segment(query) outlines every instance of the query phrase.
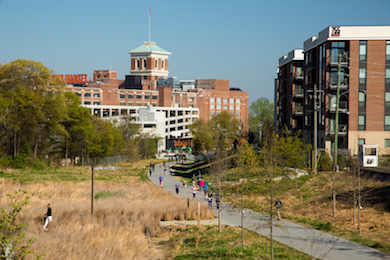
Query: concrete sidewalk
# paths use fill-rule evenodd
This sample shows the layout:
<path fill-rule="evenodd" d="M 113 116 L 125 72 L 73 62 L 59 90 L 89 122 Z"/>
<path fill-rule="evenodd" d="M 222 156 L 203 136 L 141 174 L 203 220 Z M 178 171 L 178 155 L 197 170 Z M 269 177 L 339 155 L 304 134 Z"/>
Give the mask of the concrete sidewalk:
<path fill-rule="evenodd" d="M 273 239 L 279 242 L 317 258 L 322 259 L 362 260 L 369 260 L 390 259 L 390 255 L 374 249 L 322 232 L 299 225 L 285 220 L 279 221 L 274 220 Z M 270 237 L 269 216 L 245 209 L 244 218 L 244 227 L 249 230 L 254 231 L 266 237 Z M 163 189 L 175 193 L 175 185 L 178 181 L 174 176 L 164 175 L 163 169 L 163 165 L 160 164 L 155 166 L 155 170 L 149 178 L 155 185 L 159 186 L 159 176 L 163 175 Z M 228 204 L 224 203 L 222 206 L 222 220 L 223 225 L 241 226 L 241 212 Z M 179 182 L 180 186 L 179 194 L 183 197 L 192 198 L 191 184 L 184 188 L 182 187 L 182 183 Z M 197 192 L 195 201 L 207 202 L 201 194 Z M 214 202 L 214 210 L 217 216 L 217 210 Z M 166 163 L 166 165 L 172 165 L 175 163 Z"/>

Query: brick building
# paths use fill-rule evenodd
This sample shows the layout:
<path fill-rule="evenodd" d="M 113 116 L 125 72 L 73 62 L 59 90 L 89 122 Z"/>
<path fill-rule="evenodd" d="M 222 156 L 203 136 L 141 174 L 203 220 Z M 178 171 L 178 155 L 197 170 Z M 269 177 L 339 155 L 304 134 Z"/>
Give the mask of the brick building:
<path fill-rule="evenodd" d="M 335 119 L 337 90 L 338 86 L 340 91 L 339 102 L 339 108 L 338 147 L 342 153 L 355 155 L 358 151 L 358 144 L 377 144 L 379 148 L 379 154 L 388 154 L 390 150 L 390 26 L 330 26 L 305 41 L 303 46 L 304 58 L 303 68 L 304 72 L 304 79 L 303 134 L 306 142 L 313 143 L 315 103 L 317 104 L 317 110 L 318 148 L 333 151 L 335 132 Z M 313 95 L 316 87 L 317 95 Z M 340 69 L 340 77 L 337 76 Z"/>
<path fill-rule="evenodd" d="M 130 69 L 131 75 L 126 75 L 125 80 L 118 80 L 116 71 L 110 70 L 98 70 L 94 71 L 92 82 L 85 82 L 81 84 L 67 84 L 67 90 L 75 93 L 80 96 L 82 104 L 92 110 L 90 112 L 102 117 L 121 115 L 121 110 L 126 111 L 126 109 L 114 109 L 105 106 L 117 106 L 133 108 L 152 106 L 162 108 L 195 108 L 199 109 L 199 118 L 207 122 L 213 116 L 224 110 L 228 111 L 240 120 L 242 129 L 245 135 L 248 133 L 248 110 L 249 106 L 248 93 L 236 88 L 229 88 L 229 80 L 209 79 L 180 81 L 176 78 L 170 78 L 168 68 L 168 60 L 171 53 L 159 47 L 154 42 L 146 42 L 141 46 L 129 52 L 131 56 L 130 61 Z M 176 133 L 172 138 L 176 137 L 175 141 L 169 140 L 168 144 L 176 143 L 178 147 L 182 142 Z M 183 132 L 181 139 L 185 135 L 187 139 L 191 139 L 191 136 Z M 188 145 L 190 141 L 186 140 L 184 144 Z M 188 122 L 184 122 L 187 128 Z"/>

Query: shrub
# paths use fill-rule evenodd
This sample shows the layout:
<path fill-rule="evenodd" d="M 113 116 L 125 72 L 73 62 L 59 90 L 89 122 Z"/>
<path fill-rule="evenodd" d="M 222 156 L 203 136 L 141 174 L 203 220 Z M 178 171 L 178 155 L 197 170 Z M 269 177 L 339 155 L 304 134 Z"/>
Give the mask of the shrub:
<path fill-rule="evenodd" d="M 318 165 L 318 169 L 321 170 L 329 171 L 332 170 L 332 161 L 330 157 L 329 158 L 329 154 L 324 151 L 323 150 L 320 154 L 320 157 Z"/>

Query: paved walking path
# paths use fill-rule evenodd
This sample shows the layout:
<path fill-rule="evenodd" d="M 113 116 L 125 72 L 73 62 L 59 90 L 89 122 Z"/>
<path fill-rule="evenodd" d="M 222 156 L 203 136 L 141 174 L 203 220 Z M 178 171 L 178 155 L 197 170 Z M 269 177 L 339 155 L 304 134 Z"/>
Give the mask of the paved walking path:
<path fill-rule="evenodd" d="M 275 220 L 273 228 L 273 238 L 274 240 L 298 250 L 320 259 L 365 260 L 390 259 L 390 255 L 368 247 L 312 229 L 284 220 L 279 221 Z M 246 209 L 244 215 L 244 228 L 254 231 L 266 237 L 270 237 L 270 226 L 266 224 L 269 223 L 269 216 L 265 215 Z M 162 164 L 156 165 L 155 170 L 149 178 L 154 184 L 159 185 L 159 176 L 163 175 L 163 189 L 175 193 L 175 185 L 178 181 L 174 176 L 164 175 Z M 231 206 L 226 203 L 222 205 L 222 221 L 223 225 L 241 226 L 241 212 L 234 211 Z M 184 188 L 180 182 L 180 189 L 179 194 L 184 197 L 192 198 L 191 184 Z M 196 201 L 202 201 L 207 203 L 203 196 L 197 191 Z M 217 216 L 217 210 L 215 207 L 215 197 L 214 199 L 214 210 Z M 172 165 L 175 163 L 166 163 L 166 165 Z"/>

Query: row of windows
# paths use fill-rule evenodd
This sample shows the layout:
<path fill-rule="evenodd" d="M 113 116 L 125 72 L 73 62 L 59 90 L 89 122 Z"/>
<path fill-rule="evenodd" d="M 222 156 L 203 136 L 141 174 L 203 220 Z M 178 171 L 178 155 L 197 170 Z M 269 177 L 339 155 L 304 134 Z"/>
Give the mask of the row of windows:
<path fill-rule="evenodd" d="M 143 67 L 141 68 L 146 69 L 147 69 L 147 59 L 137 59 L 136 64 L 136 66 L 139 70 L 141 67 L 141 63 L 143 60 Z M 154 69 L 157 69 L 158 67 L 158 59 L 155 59 L 155 65 Z M 161 69 L 164 69 L 164 60 L 161 60 Z"/>
<path fill-rule="evenodd" d="M 145 96 L 141 95 L 137 94 L 137 95 L 132 94 L 128 94 L 128 99 L 134 99 L 134 97 L 138 100 L 142 100 L 142 98 L 143 96 L 145 100 L 150 100 L 150 95 L 143 95 Z M 126 98 L 126 94 L 120 94 L 120 99 L 124 99 Z M 152 95 L 152 100 L 157 100 L 158 98 L 158 96 L 156 95 Z"/>
<path fill-rule="evenodd" d="M 120 104 L 120 106 L 127 106 L 125 105 L 130 106 L 148 106 L 146 105 L 150 103 L 135 102 L 137 103 L 133 102 L 130 102 L 126 103 L 125 101 L 121 101 Z M 157 103 L 153 103 L 150 105 L 154 106 L 157 106 Z"/>
<path fill-rule="evenodd" d="M 390 148 L 390 139 L 385 139 L 384 141 L 384 145 L 386 148 Z M 367 142 L 365 142 L 365 138 L 359 138 L 358 143 L 359 145 L 363 145 Z"/>
<path fill-rule="evenodd" d="M 358 130 L 362 131 L 366 130 L 366 116 L 364 115 L 359 115 L 358 118 Z M 384 130 L 386 131 L 390 131 L 390 115 L 385 115 L 385 120 Z"/>
<path fill-rule="evenodd" d="M 215 107 L 215 104 L 210 104 L 210 109 L 214 110 L 215 108 L 216 107 L 219 111 L 221 108 L 221 106 L 223 110 L 228 110 L 228 107 L 229 107 L 229 110 L 234 110 L 234 107 L 236 107 L 236 110 L 240 110 L 240 105 L 236 105 L 236 106 L 233 105 L 227 106 L 227 105 L 222 106 L 219 104 L 218 103 Z"/>
<path fill-rule="evenodd" d="M 180 119 L 176 120 L 171 120 L 170 119 L 169 124 L 173 125 L 171 124 L 182 123 L 184 122 L 184 119 Z M 187 123 L 192 122 L 192 119 L 190 118 L 186 118 L 185 121 Z M 166 121 L 166 125 L 168 125 L 168 121 Z"/>
<path fill-rule="evenodd" d="M 91 97 L 91 92 L 85 92 L 84 95 L 84 97 Z M 93 93 L 93 97 L 96 98 L 100 98 L 100 93 Z M 76 95 L 80 97 L 81 97 L 81 92 L 75 92 Z"/>
<path fill-rule="evenodd" d="M 84 101 L 84 105 L 91 105 L 91 101 Z M 93 105 L 100 105 L 100 102 L 99 101 L 95 101 L 94 100 Z"/>
<path fill-rule="evenodd" d="M 367 57 L 367 41 L 360 41 L 359 46 L 359 60 L 364 61 L 366 61 Z M 386 41 L 386 60 L 390 60 L 390 41 Z"/>
<path fill-rule="evenodd" d="M 223 105 L 224 104 L 234 104 L 234 98 L 228 98 L 230 99 L 226 98 L 216 98 L 217 103 L 222 103 L 221 101 L 223 101 Z M 215 99 L 214 97 L 210 97 L 210 102 L 211 104 L 215 103 Z M 240 104 L 240 99 L 236 99 L 236 104 Z"/>

